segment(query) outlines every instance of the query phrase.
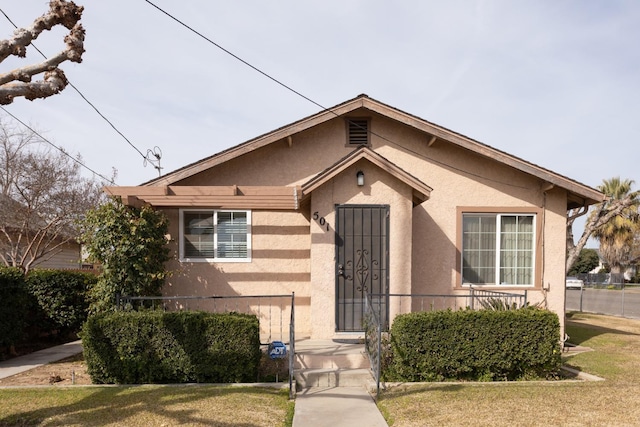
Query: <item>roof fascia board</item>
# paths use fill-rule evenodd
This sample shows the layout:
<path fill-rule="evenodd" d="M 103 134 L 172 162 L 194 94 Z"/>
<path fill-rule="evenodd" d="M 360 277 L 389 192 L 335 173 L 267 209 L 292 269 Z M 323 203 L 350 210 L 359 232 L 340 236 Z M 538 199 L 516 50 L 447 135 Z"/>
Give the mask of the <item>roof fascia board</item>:
<path fill-rule="evenodd" d="M 145 183 L 141 186 L 166 186 L 257 149 L 338 117 L 346 115 L 359 108 L 364 108 L 402 123 L 480 155 L 494 160 L 558 186 L 587 200 L 589 204 L 600 202 L 604 200 L 604 195 L 599 191 L 543 168 L 447 129 L 429 122 L 419 117 L 409 114 L 364 95 L 360 95 L 335 107 L 324 110 L 318 113 L 246 142 L 207 158 Z"/>
<path fill-rule="evenodd" d="M 365 159 L 403 182 L 419 193 L 420 199 L 425 200 L 429 198 L 432 188 L 368 148 L 364 147 L 353 152 L 348 156 L 339 161 L 320 174 L 316 176 L 302 185 L 302 191 L 305 196 L 309 194 L 360 160 Z"/>
<path fill-rule="evenodd" d="M 342 116 L 363 106 L 363 99 L 357 98 L 338 106 L 328 109 L 309 117 L 231 148 L 211 157 L 195 163 L 144 184 L 146 186 L 156 186 L 169 185 L 176 182 L 194 175 L 207 169 L 228 161 L 247 153 L 270 144 L 328 121 L 334 118 Z"/>
<path fill-rule="evenodd" d="M 558 186 L 587 198 L 594 202 L 600 202 L 604 200 L 604 194 L 590 187 L 578 183 L 560 175 L 491 147 L 426 121 L 417 117 L 380 103 L 367 97 L 363 101 L 363 107 L 417 129 L 476 153 L 500 162 L 513 168 L 537 177 L 545 181 Z"/>

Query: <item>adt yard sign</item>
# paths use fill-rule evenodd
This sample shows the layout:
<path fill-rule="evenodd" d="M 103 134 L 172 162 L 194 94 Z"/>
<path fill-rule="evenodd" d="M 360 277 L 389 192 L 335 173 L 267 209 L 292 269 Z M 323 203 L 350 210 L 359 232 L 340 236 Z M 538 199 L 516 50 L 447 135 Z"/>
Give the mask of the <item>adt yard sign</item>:
<path fill-rule="evenodd" d="M 287 354 L 287 352 L 286 345 L 281 341 L 274 341 L 269 344 L 268 350 L 269 356 L 272 359 L 285 358 Z"/>

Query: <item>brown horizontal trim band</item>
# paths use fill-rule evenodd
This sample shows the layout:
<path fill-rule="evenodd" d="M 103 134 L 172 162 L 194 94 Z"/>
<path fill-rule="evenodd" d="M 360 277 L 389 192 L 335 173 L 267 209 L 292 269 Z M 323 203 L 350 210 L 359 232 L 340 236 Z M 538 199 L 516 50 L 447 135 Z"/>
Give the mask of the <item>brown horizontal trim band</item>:
<path fill-rule="evenodd" d="M 293 196 L 296 190 L 299 194 L 300 188 L 291 186 L 237 186 L 234 185 L 230 186 L 133 186 L 105 187 L 105 191 L 111 195 L 124 197 L 129 196 L 136 196 L 140 197 L 149 196 L 251 196 L 258 196 L 262 195 L 275 196 Z"/>
<path fill-rule="evenodd" d="M 185 197 L 159 196 L 161 197 L 151 196 L 141 196 L 138 198 L 149 203 L 162 203 L 166 202 L 174 204 L 177 203 L 186 203 L 201 202 L 208 203 L 212 202 L 225 203 L 261 203 L 265 204 L 274 203 L 293 203 L 294 201 L 292 197 L 273 196 L 237 196 L 233 197 L 217 196 L 207 196 L 197 197 L 191 196 Z"/>
<path fill-rule="evenodd" d="M 270 249 L 260 250 L 252 249 L 252 259 L 280 259 L 284 260 L 291 259 L 310 259 L 310 250 L 303 249 L 299 250 L 279 249 L 278 250 Z"/>
<path fill-rule="evenodd" d="M 247 272 L 237 273 L 228 272 L 220 274 L 219 279 L 226 282 L 306 282 L 306 283 L 310 282 L 310 273 L 295 273 L 275 272 L 271 273 L 267 272 L 254 272 L 256 273 Z"/>
<path fill-rule="evenodd" d="M 190 201 L 157 200 L 144 200 L 141 202 L 150 204 L 157 207 L 169 207 L 178 208 L 182 207 L 197 208 L 234 209 L 250 209 L 273 210 L 297 210 L 296 205 L 291 200 L 283 201 L 262 201 L 238 200 L 228 201 L 210 200 L 210 201 L 198 199 Z"/>
<path fill-rule="evenodd" d="M 252 225 L 252 235 L 283 235 L 287 236 L 298 235 L 310 235 L 310 226 L 282 226 L 260 225 Z"/>

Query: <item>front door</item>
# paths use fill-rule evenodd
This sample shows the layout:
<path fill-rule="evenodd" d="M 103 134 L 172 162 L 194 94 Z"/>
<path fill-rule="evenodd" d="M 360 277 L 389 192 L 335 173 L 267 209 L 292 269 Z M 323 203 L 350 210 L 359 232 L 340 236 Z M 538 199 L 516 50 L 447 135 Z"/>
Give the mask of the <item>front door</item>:
<path fill-rule="evenodd" d="M 362 322 L 365 306 L 365 293 L 372 295 L 374 307 L 380 311 L 382 324 L 386 325 L 387 321 L 389 240 L 389 205 L 342 205 L 336 207 L 336 330 L 342 332 L 359 332 L 363 330 Z"/>

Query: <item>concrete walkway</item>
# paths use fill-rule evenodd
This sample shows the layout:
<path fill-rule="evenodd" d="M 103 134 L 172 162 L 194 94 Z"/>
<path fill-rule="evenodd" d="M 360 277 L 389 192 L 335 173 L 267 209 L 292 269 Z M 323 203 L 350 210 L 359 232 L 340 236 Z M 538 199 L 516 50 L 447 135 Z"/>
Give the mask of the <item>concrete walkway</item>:
<path fill-rule="evenodd" d="M 311 387 L 297 393 L 296 397 L 293 427 L 330 427 L 349 427 L 353 426 L 364 427 L 387 427 L 387 424 L 378 409 L 373 399 L 363 386 L 358 387 Z"/>
<path fill-rule="evenodd" d="M 0 379 L 21 373 L 28 370 L 73 356 L 82 352 L 82 345 L 80 340 L 53 347 L 42 350 L 22 356 L 17 357 L 4 361 L 0 362 Z"/>

